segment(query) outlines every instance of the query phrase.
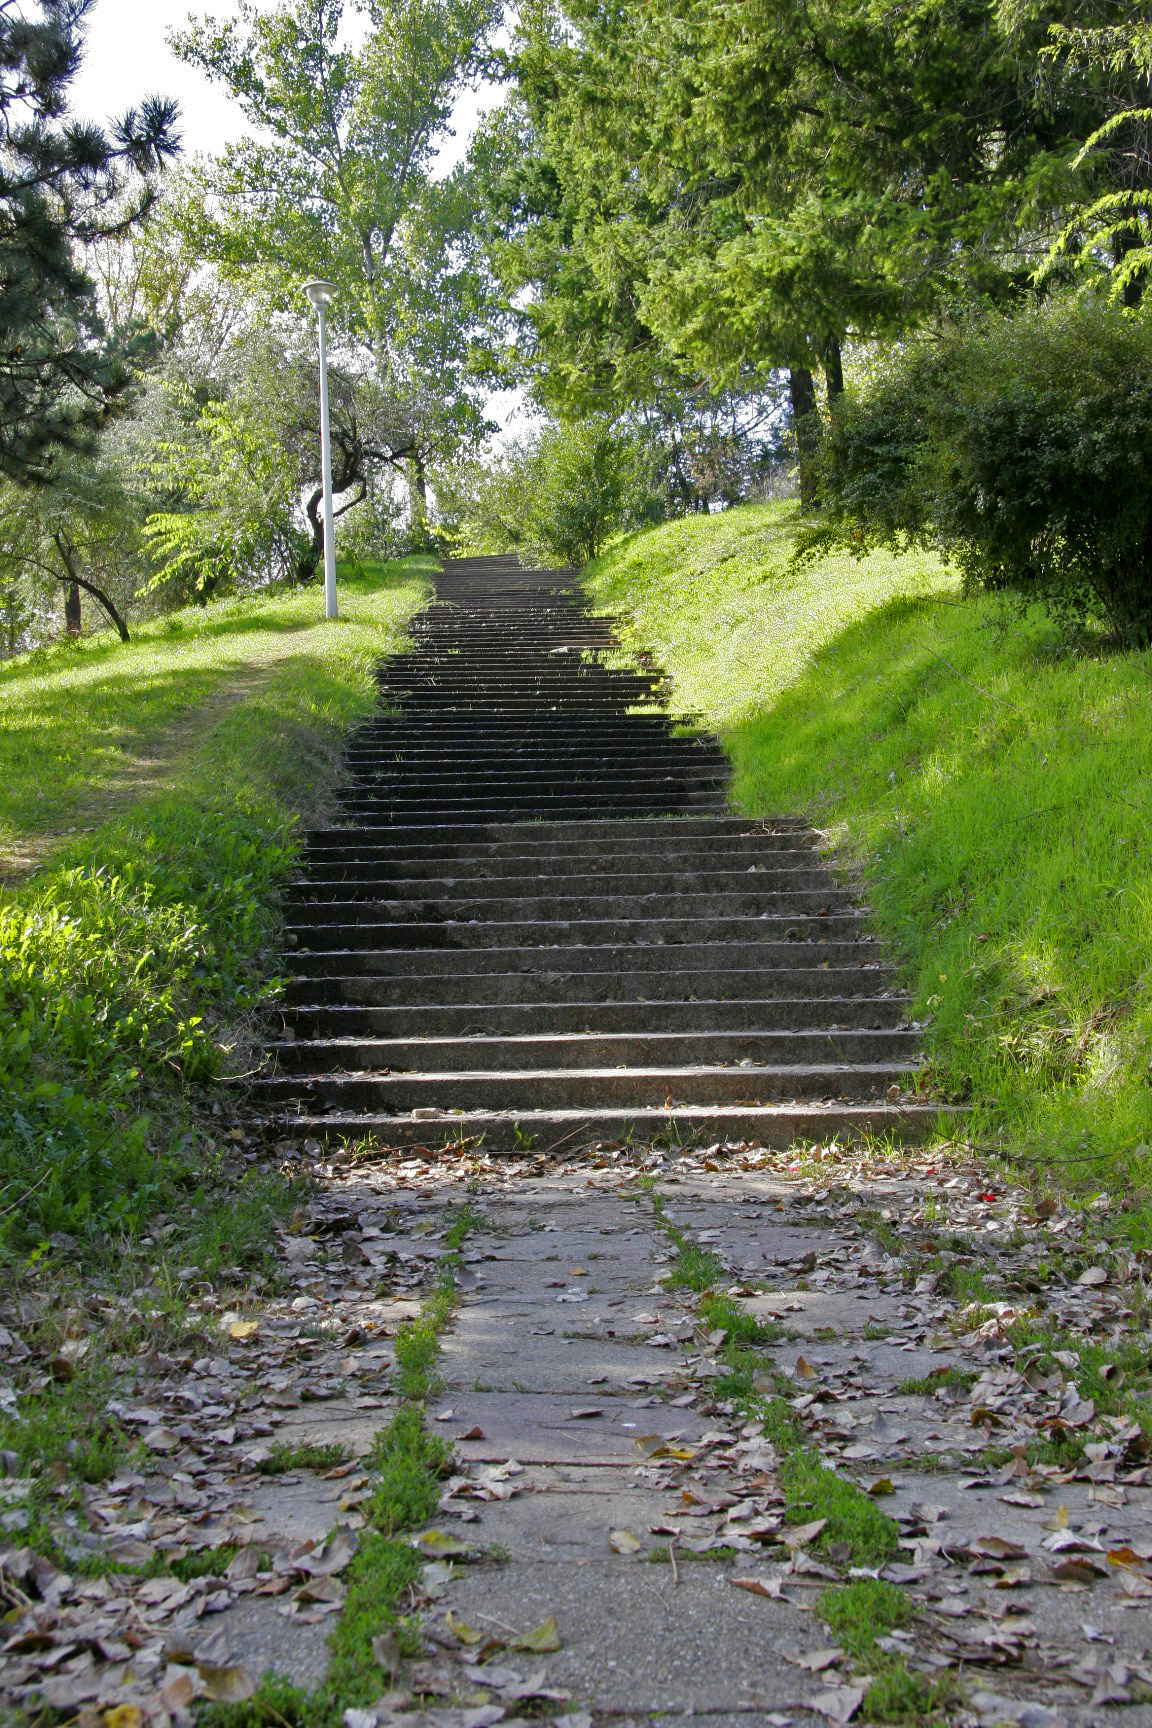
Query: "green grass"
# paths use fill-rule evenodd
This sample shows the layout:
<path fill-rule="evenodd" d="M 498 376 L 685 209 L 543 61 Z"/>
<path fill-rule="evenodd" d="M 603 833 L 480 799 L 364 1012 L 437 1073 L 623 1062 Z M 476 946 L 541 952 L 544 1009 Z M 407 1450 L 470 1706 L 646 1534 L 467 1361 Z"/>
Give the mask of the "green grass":
<path fill-rule="evenodd" d="M 323 1681 L 309 1691 L 275 1675 L 265 1676 L 253 1697 L 238 1706 L 211 1706 L 198 1719 L 209 1728 L 340 1728 L 346 1710 L 370 1705 L 386 1691 L 394 1678 L 382 1659 L 384 1640 L 396 1665 L 419 1654 L 422 1646 L 418 1615 L 407 1610 L 420 1570 L 418 1555 L 405 1536 L 429 1521 L 437 1510 L 443 1478 L 450 1473 L 453 1458 L 448 1443 L 425 1428 L 423 1401 L 434 1383 L 434 1365 L 439 1337 L 452 1312 L 460 1251 L 467 1236 L 481 1221 L 480 1214 L 467 1203 L 447 1215 L 445 1237 L 448 1253 L 441 1258 L 436 1284 L 422 1305 L 420 1317 L 399 1330 L 396 1341 L 401 1403 L 391 1420 L 376 1436 L 371 1457 L 374 1488 L 364 1508 L 368 1526 L 344 1578 L 347 1595 L 328 1641 L 329 1661 Z"/>
<path fill-rule="evenodd" d="M 824 1590 L 817 1600 L 816 1612 L 827 1625 L 836 1645 L 855 1657 L 870 1657 L 877 1638 L 906 1626 L 912 1617 L 912 1604 L 906 1592 L 895 1585 L 873 1578 L 861 1578 L 844 1585 Z"/>
<path fill-rule="evenodd" d="M 1152 1179 L 1152 730 L 1148 722 L 1152 651 L 1120 655 L 1091 642 L 1073 652 L 1051 621 L 1035 611 L 1022 615 L 989 598 L 962 599 L 953 580 L 927 557 L 828 558 L 796 571 L 788 562 L 798 517 L 787 504 L 668 524 L 611 547 L 586 573 L 593 600 L 633 618 L 632 643 L 649 647 L 675 678 L 677 701 L 718 730 L 734 762 L 734 794 L 741 808 L 756 814 L 803 812 L 836 838 L 843 864 L 860 872 L 877 923 L 913 992 L 915 1017 L 930 1020 L 931 1079 L 939 1095 L 972 1103 L 969 1131 L 977 1141 L 1082 1187 L 1116 1184 L 1143 1199 Z M 1145 1210 L 1136 1233 L 1152 1239 L 1152 1211 Z"/>
<path fill-rule="evenodd" d="M 918 1724 L 922 1728 L 949 1721 L 951 1708 L 961 1701 L 956 1685 L 948 1679 L 934 1681 L 909 1667 L 902 1655 L 882 1650 L 876 1641 L 908 1625 L 914 1614 L 914 1605 L 905 1590 L 875 1578 L 863 1578 L 823 1591 L 816 1602 L 816 1612 L 827 1625 L 834 1642 L 856 1660 L 872 1677 L 863 1705 L 864 1718 L 877 1722 Z"/>
<path fill-rule="evenodd" d="M 806 1448 L 792 1452 L 784 1461 L 780 1472 L 787 1500 L 786 1521 L 791 1524 L 805 1524 L 820 1518 L 828 1520 L 818 1542 L 826 1551 L 845 1550 L 847 1564 L 862 1567 L 878 1567 L 892 1559 L 898 1550 L 899 1528 L 867 1494 L 833 1469 L 824 1467 L 817 1456 Z"/>
<path fill-rule="evenodd" d="M 372 568 L 342 584 L 340 621 L 324 623 L 315 589 L 191 610 L 143 627 L 127 647 L 108 636 L 59 645 L 0 666 L 0 867 L 10 884 L 0 891 L 0 1256 L 42 1256 L 52 1236 L 71 1236 L 82 1254 L 138 1233 L 151 1214 L 178 1199 L 181 1219 L 218 1212 L 218 1241 L 202 1243 L 209 1262 L 238 1234 L 211 1187 L 218 1149 L 188 1113 L 189 1098 L 249 1065 L 252 1018 L 273 995 L 279 891 L 293 863 L 298 819 L 316 814 L 334 781 L 342 738 L 375 701 L 372 662 L 397 646 L 426 589 L 426 562 Z M 258 1195 L 250 1190 L 248 1212 L 260 1237 Z"/>
<path fill-rule="evenodd" d="M 931 1395 L 944 1386 L 966 1391 L 975 1383 L 977 1376 L 975 1372 L 963 1369 L 956 1365 L 948 1365 L 932 1371 L 928 1376 L 904 1379 L 897 1388 L 898 1392 L 905 1395 Z"/>
<path fill-rule="evenodd" d="M 293 1445 L 277 1440 L 270 1449 L 269 1456 L 257 1464 L 258 1473 L 266 1475 L 280 1475 L 295 1470 L 323 1471 L 339 1467 L 347 1460 L 347 1448 L 341 1443 L 300 1443 Z"/>

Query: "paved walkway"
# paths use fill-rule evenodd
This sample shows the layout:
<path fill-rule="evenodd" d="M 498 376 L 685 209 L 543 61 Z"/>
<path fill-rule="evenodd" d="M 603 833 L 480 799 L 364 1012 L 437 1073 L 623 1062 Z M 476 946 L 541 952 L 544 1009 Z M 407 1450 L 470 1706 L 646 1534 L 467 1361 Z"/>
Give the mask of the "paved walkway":
<path fill-rule="evenodd" d="M 321 1677 L 370 1483 L 366 1453 L 395 1406 L 394 1335 L 436 1276 L 448 1220 L 466 1202 L 480 1217 L 464 1246 L 459 1305 L 444 1340 L 427 1425 L 453 1443 L 456 1460 L 436 1517 L 416 1540 L 427 1561 L 412 1604 L 420 1616 L 420 1646 L 379 1709 L 353 1712 L 348 1727 L 463 1728 L 572 1711 L 568 1723 L 723 1725 L 850 1720 L 865 1711 L 871 1661 L 852 1655 L 821 1618 L 827 1591 L 852 1580 L 852 1554 L 789 1500 L 787 1455 L 733 1400 L 722 1329 L 700 1313 L 701 1294 L 669 1285 L 686 1245 L 723 1263 L 713 1288 L 778 1331 L 755 1349 L 754 1386 L 800 1425 L 804 1449 L 896 1522 L 900 1546 L 876 1569 L 905 1595 L 908 1613 L 879 1649 L 953 1691 L 939 1721 L 1033 1725 L 1152 1724 L 1152 1523 L 1146 1443 L 1131 1420 L 1096 1407 L 1075 1353 L 1039 1356 L 1012 1329 L 1029 1312 L 1120 1357 L 1145 1336 L 1138 1266 L 1093 1244 L 1094 1217 L 1035 1207 L 968 1168 L 840 1154 L 802 1164 L 787 1154 L 719 1150 L 610 1155 L 577 1163 L 349 1159 L 324 1166 L 310 1213 L 281 1244 L 286 1288 L 267 1306 L 227 1310 L 201 1299 L 202 1336 L 180 1356 L 140 1361 L 136 1396 L 118 1407 L 148 1444 L 153 1463 L 88 1492 L 89 1546 L 125 1562 L 202 1553 L 204 1577 L 68 1578 L 10 1548 L 1 1562 L 30 1605 L 0 1662 L 0 1686 L 10 1699 L 33 1685 L 64 1711 L 127 1703 L 162 1721 L 195 1694 L 241 1695 L 268 1669 L 309 1685 Z M 355 1454 L 336 1469 L 262 1474 L 272 1448 L 338 1440 Z M 979 1270 L 989 1283 L 975 1306 L 950 1293 Z"/>

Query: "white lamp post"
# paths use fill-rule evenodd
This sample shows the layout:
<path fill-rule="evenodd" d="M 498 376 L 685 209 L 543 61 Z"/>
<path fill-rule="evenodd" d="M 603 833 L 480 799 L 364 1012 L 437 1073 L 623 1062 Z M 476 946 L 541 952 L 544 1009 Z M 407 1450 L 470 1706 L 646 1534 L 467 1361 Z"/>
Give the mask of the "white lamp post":
<path fill-rule="evenodd" d="M 337 618 L 337 602 L 331 469 L 325 314 L 336 292 L 336 284 L 318 278 L 304 284 L 304 292 L 318 313 L 319 329 L 319 364 L 324 522 L 325 609 L 327 619 Z"/>

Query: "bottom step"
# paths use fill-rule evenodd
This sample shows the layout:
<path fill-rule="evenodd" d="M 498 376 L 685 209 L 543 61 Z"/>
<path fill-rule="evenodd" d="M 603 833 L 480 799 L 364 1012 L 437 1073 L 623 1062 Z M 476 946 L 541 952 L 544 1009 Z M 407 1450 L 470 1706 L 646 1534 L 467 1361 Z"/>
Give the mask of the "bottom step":
<path fill-rule="evenodd" d="M 737 1141 L 773 1148 L 838 1139 L 886 1138 L 904 1144 L 920 1143 L 961 1113 L 938 1105 L 864 1103 L 853 1105 L 678 1106 L 673 1112 L 658 1108 L 511 1112 L 441 1112 L 430 1108 L 414 1115 L 385 1115 L 346 1113 L 319 1115 L 276 1114 L 268 1122 L 279 1131 L 309 1134 L 331 1145 L 365 1140 L 383 1147 L 478 1146 L 491 1153 L 568 1153 L 599 1143 L 626 1141 L 633 1144 Z"/>

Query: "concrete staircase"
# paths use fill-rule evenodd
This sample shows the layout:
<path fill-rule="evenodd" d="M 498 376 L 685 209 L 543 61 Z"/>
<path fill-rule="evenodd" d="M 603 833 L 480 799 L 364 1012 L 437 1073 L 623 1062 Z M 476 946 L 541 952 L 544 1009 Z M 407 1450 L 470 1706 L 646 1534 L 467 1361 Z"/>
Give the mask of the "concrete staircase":
<path fill-rule="evenodd" d="M 916 1061 L 916 1032 L 857 906 L 819 859 L 814 833 L 799 821 L 754 821 L 731 814 L 725 798 L 726 760 L 713 739 L 685 735 L 668 720 L 662 675 L 624 662 L 608 620 L 592 617 L 570 572 L 526 571 L 508 559 L 457 560 L 437 580 L 437 600 L 414 622 L 414 649 L 380 667 L 381 706 L 350 743 L 342 825 L 313 834 L 287 906 L 289 980 L 284 1035 L 257 1090 L 269 1116 L 315 1135 L 430 1146 L 482 1136 L 486 1149 L 564 1149 L 631 1136 L 728 1139 L 780 1144 L 871 1130 L 915 1138 L 938 1114 L 905 1090 Z"/>

